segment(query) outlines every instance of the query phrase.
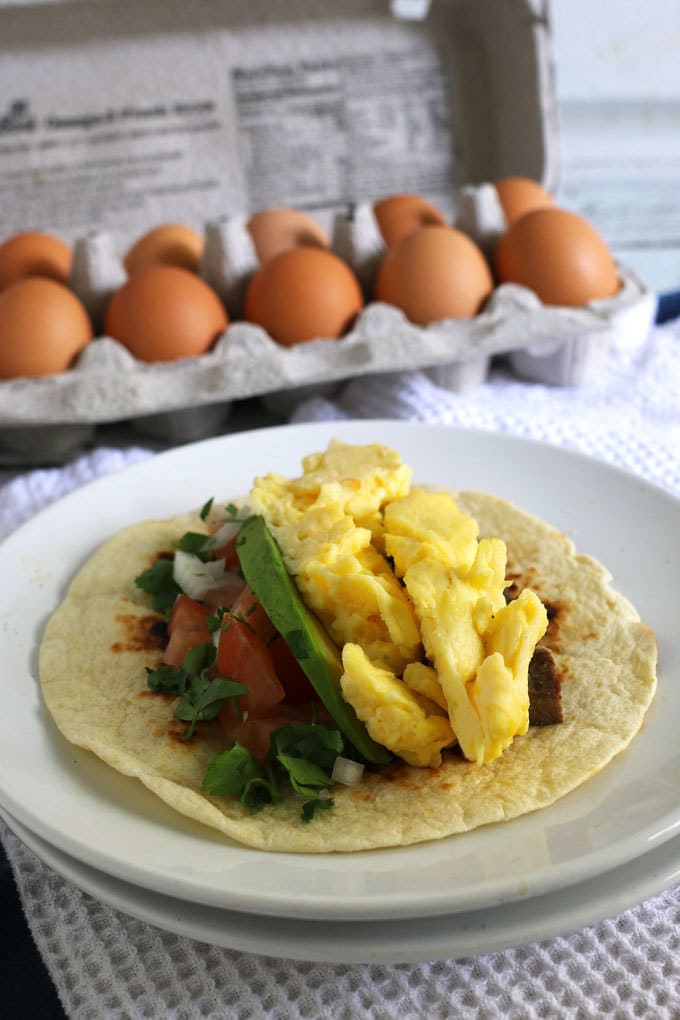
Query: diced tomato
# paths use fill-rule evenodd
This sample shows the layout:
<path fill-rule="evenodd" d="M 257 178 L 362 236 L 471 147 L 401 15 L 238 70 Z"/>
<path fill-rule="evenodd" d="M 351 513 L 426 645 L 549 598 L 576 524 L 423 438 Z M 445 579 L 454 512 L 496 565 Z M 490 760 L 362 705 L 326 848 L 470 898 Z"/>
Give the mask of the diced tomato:
<path fill-rule="evenodd" d="M 298 705 L 313 701 L 319 701 L 318 696 L 312 685 L 284 639 L 279 635 L 268 645 L 277 675 L 285 690 L 285 703 L 293 705 Z"/>
<path fill-rule="evenodd" d="M 231 608 L 231 613 L 235 616 L 243 618 L 249 627 L 259 635 L 267 645 L 276 633 L 276 629 L 248 585 L 246 584 Z"/>
<path fill-rule="evenodd" d="M 218 719 L 227 738 L 233 740 L 247 748 L 254 756 L 260 760 L 264 759 L 269 749 L 271 731 L 283 723 L 276 717 L 267 717 L 260 719 L 248 718 L 242 721 L 233 715 L 225 725 L 224 718 L 227 714 L 223 709 Z"/>
<path fill-rule="evenodd" d="M 271 714 L 284 697 L 285 691 L 276 674 L 272 658 L 268 648 L 263 639 L 246 624 L 232 617 L 227 628 L 220 633 L 217 656 L 217 670 L 220 675 L 241 683 L 248 687 L 249 694 L 239 697 L 239 705 L 242 712 L 248 711 L 249 715 L 258 716 Z"/>
<path fill-rule="evenodd" d="M 203 598 L 203 601 L 213 609 L 220 607 L 231 609 L 245 586 L 245 582 L 239 573 L 228 570 L 225 574 L 224 580 L 219 587 L 209 590 Z"/>
<path fill-rule="evenodd" d="M 303 722 L 308 723 L 312 720 L 310 713 L 299 707 L 282 705 L 278 707 L 276 714 L 258 718 L 249 715 L 239 720 L 230 702 L 227 702 L 221 711 L 218 720 L 226 737 L 241 744 L 260 760 L 264 758 L 269 749 L 271 731 L 292 722 Z"/>
<path fill-rule="evenodd" d="M 212 636 L 207 627 L 206 620 L 211 611 L 209 607 L 184 594 L 180 594 L 174 603 L 168 627 L 169 642 L 164 652 L 163 661 L 168 665 L 179 666 L 188 652 L 193 648 L 201 644 L 212 642 Z"/>
<path fill-rule="evenodd" d="M 213 550 L 215 559 L 224 559 L 226 568 L 230 570 L 238 570 L 240 566 L 236 547 L 237 543 L 238 533 L 224 543 Z"/>

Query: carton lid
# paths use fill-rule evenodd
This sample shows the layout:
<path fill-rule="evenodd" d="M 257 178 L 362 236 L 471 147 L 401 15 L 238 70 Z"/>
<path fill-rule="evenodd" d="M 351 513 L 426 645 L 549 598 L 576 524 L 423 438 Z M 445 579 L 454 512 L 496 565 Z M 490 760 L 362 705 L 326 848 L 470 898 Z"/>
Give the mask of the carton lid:
<path fill-rule="evenodd" d="M 270 205 L 291 205 L 314 212 L 327 227 L 338 209 L 398 191 L 419 192 L 451 212 L 457 188 L 513 173 L 535 178 L 552 191 L 557 184 L 557 120 L 546 0 L 393 0 L 334 0 L 254 0 L 224 4 L 169 5 L 162 0 L 100 0 L 96 3 L 8 4 L 0 2 L 0 179 L 0 218 L 4 237 L 30 226 L 53 231 L 70 240 L 91 230 L 113 230 L 127 236 L 165 222 L 183 221 L 198 227 L 222 215 L 252 212 Z"/>

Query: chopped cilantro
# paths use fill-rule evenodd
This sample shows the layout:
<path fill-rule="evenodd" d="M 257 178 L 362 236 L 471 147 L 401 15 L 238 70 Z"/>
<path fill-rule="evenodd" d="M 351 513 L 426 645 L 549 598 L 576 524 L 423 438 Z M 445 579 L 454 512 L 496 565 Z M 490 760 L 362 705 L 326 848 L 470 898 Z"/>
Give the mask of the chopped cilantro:
<path fill-rule="evenodd" d="M 251 814 L 256 814 L 264 808 L 265 804 L 273 802 L 277 799 L 276 793 L 271 781 L 262 777 L 254 777 L 245 784 L 241 796 L 241 800 L 249 810 Z"/>
<path fill-rule="evenodd" d="M 259 812 L 265 805 L 277 799 L 278 791 L 272 768 L 267 763 L 262 764 L 242 745 L 234 743 L 233 747 L 219 754 L 210 761 L 201 789 L 214 796 L 237 796 L 252 814 Z"/>
<path fill-rule="evenodd" d="M 189 674 L 198 675 L 209 669 L 215 663 L 217 651 L 213 643 L 205 643 L 194 647 L 188 652 L 182 661 L 181 667 Z"/>
<path fill-rule="evenodd" d="M 147 684 L 149 688 L 155 692 L 159 692 L 183 695 L 186 687 L 187 678 L 187 674 L 183 669 L 167 665 L 163 665 L 157 669 L 153 670 L 147 667 Z"/>
<path fill-rule="evenodd" d="M 327 769 L 332 769 L 336 758 L 343 752 L 344 742 L 340 731 L 322 725 L 289 723 L 273 731 L 271 738 L 271 748 L 274 755 L 288 755 L 300 759 L 305 759 Z"/>
<path fill-rule="evenodd" d="M 202 507 L 200 511 L 200 516 L 201 520 L 205 521 L 209 514 L 212 508 L 214 501 L 214 497 L 211 497 Z"/>
<path fill-rule="evenodd" d="M 306 801 L 302 808 L 301 816 L 304 823 L 308 823 L 313 819 L 316 812 L 321 811 L 328 810 L 333 807 L 334 803 L 333 798 L 329 797 L 321 799 L 317 798 Z"/>
<path fill-rule="evenodd" d="M 235 613 L 229 613 L 230 618 L 242 624 L 252 632 L 257 634 L 255 627 L 245 618 L 251 615 L 253 611 L 257 608 L 257 604 L 244 615 L 241 611 Z M 229 624 L 229 620 L 226 626 L 223 626 L 223 629 L 227 629 Z"/>
<path fill-rule="evenodd" d="M 172 559 L 159 558 L 154 565 L 135 578 L 135 585 L 139 588 L 152 596 L 152 603 L 155 610 L 162 613 L 168 614 L 181 590 L 173 576 L 173 563 Z"/>
<path fill-rule="evenodd" d="M 311 761 L 289 755 L 278 753 L 275 760 L 284 769 L 295 792 L 304 797 L 318 797 L 320 790 L 332 786 L 333 781 L 328 773 L 322 768 Z"/>
<path fill-rule="evenodd" d="M 344 741 L 340 732 L 324 726 L 290 723 L 273 731 L 270 738 L 270 749 L 262 763 L 243 747 L 237 744 L 213 758 L 208 767 L 202 788 L 215 796 L 236 796 L 253 814 L 278 798 L 278 781 L 288 783 L 297 795 L 305 799 L 301 817 L 306 823 L 312 819 L 316 810 L 327 810 L 333 802 L 326 792 L 333 784 L 330 772 L 337 756 L 343 751 Z"/>
<path fill-rule="evenodd" d="M 228 613 L 228 609 L 225 607 L 218 607 L 215 611 L 206 618 L 206 626 L 210 633 L 213 633 L 218 630 L 221 629 L 224 618 Z"/>
<path fill-rule="evenodd" d="M 202 549 L 209 536 L 203 533 L 193 532 L 187 532 L 173 543 L 175 549 L 191 554 L 196 556 L 204 562 L 214 559 L 214 555 L 210 549 Z"/>
<path fill-rule="evenodd" d="M 218 607 L 215 611 L 206 618 L 206 625 L 208 630 L 212 633 L 218 630 L 227 631 L 232 621 L 237 621 L 247 627 L 251 632 L 256 633 L 255 629 L 247 618 L 253 614 L 257 609 L 257 604 L 254 604 L 244 615 L 241 611 L 234 613 L 231 612 L 229 607 Z"/>
<path fill-rule="evenodd" d="M 236 697 L 248 693 L 247 687 L 233 680 L 222 677 L 209 678 L 208 672 L 215 662 L 216 652 L 214 644 L 206 643 L 190 650 L 183 660 L 180 667 L 162 666 L 155 670 L 147 669 L 147 685 L 152 691 L 176 694 L 180 700 L 174 711 L 174 718 L 191 723 L 182 739 L 189 740 L 194 734 L 197 722 L 215 719 L 227 699 L 231 698 L 237 711 Z"/>
<path fill-rule="evenodd" d="M 190 727 L 183 739 L 189 740 L 193 735 L 198 721 L 208 721 L 216 718 L 226 699 L 249 693 L 248 689 L 243 685 L 232 680 L 220 677 L 211 680 L 202 673 L 199 677 L 191 677 L 188 685 L 180 702 L 174 712 L 174 717 L 181 720 L 190 722 Z"/>
<path fill-rule="evenodd" d="M 202 789 L 214 796 L 231 796 L 240 797 L 244 786 L 254 778 L 261 778 L 264 774 L 264 769 L 255 757 L 244 747 L 237 742 L 231 748 L 222 752 L 213 758 L 209 764 L 202 785 Z"/>

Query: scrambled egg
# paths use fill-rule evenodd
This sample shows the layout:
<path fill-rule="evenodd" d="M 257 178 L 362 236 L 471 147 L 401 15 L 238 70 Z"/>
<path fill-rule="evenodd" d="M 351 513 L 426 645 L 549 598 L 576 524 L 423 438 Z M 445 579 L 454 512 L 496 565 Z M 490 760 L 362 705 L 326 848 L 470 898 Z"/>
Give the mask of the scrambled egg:
<path fill-rule="evenodd" d="M 387 747 L 410 764 L 416 766 L 438 766 L 441 761 L 441 749 L 456 742 L 447 714 L 438 705 L 414 692 L 393 674 L 371 663 L 363 649 L 354 644 L 345 644 L 342 654 L 344 672 L 341 683 L 344 697 L 354 708 L 358 716 L 365 724 L 370 736 L 377 742 Z"/>
<path fill-rule="evenodd" d="M 517 600 L 506 605 L 503 593 L 505 586 L 506 548 L 504 542 L 496 538 L 477 540 L 477 525 L 470 516 L 461 512 L 449 494 L 416 490 L 386 508 L 384 516 L 384 541 L 386 552 L 393 558 L 395 572 L 402 580 L 418 614 L 425 651 L 432 663 L 447 703 L 451 724 L 465 758 L 481 764 L 499 757 L 517 735 L 527 732 L 529 721 L 528 664 L 536 644 L 547 628 L 547 612 L 535 594 L 526 589 Z"/>
<path fill-rule="evenodd" d="M 317 614 L 342 652 L 341 690 L 375 740 L 412 765 L 435 767 L 441 763 L 441 751 L 457 741 L 465 757 L 482 765 L 500 756 L 516 736 L 527 732 L 529 719 L 528 666 L 536 644 L 547 628 L 547 612 L 535 594 L 525 589 L 517 600 L 505 605 L 506 547 L 500 539 L 479 539 L 476 520 L 461 512 L 449 494 L 409 488 L 411 472 L 396 452 L 378 444 L 356 447 L 333 441 L 326 451 L 304 459 L 302 477 L 290 481 L 275 473 L 256 480 L 250 496 L 253 509 L 262 514 L 307 605 Z"/>
<path fill-rule="evenodd" d="M 382 526 L 381 511 L 386 502 L 402 497 L 408 492 L 411 472 L 394 451 L 377 444 L 359 447 L 332 441 L 327 451 L 304 458 L 302 477 L 290 480 L 274 473 L 256 480 L 249 499 L 254 510 L 262 515 L 279 546 L 288 569 L 309 608 L 316 613 L 337 645 L 355 643 L 363 648 L 371 661 L 400 675 L 408 663 L 419 658 L 422 650 L 419 626 L 412 603 L 375 543 Z"/>

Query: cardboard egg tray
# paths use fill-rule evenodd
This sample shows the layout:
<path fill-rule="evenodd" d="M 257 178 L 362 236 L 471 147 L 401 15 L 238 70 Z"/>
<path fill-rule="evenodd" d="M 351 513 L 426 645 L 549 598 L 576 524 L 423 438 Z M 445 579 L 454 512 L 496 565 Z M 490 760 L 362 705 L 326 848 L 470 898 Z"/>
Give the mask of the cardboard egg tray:
<path fill-rule="evenodd" d="M 478 317 L 416 327 L 395 307 L 371 302 L 372 280 L 385 249 L 371 208 L 375 198 L 402 190 L 424 194 L 489 254 L 505 224 L 491 179 L 511 174 L 530 176 L 554 191 L 557 175 L 557 144 L 549 26 L 543 1 L 439 0 L 431 5 L 410 0 L 322 3 L 313 0 L 250 0 L 249 4 L 191 6 L 191 12 L 152 0 L 144 6 L 125 0 L 8 7 L 0 0 L 0 93 L 14 97 L 20 67 L 27 95 L 0 117 L 0 178 L 22 182 L 16 193 L 0 189 L 3 236 L 28 228 L 52 230 L 75 246 L 71 286 L 88 308 L 98 335 L 70 370 L 50 377 L 0 382 L 0 462 L 59 461 L 93 438 L 98 424 L 121 422 L 167 443 L 186 441 L 220 430 L 237 402 L 260 397 L 269 412 L 286 417 L 304 395 L 330 392 L 352 377 L 422 369 L 440 386 L 459 392 L 484 383 L 492 360 L 503 355 L 519 375 L 550 385 L 584 385 L 600 376 L 612 347 L 636 347 L 646 336 L 654 314 L 655 298 L 628 270 L 620 266 L 621 288 L 616 296 L 580 309 L 545 307 L 531 290 L 513 285 L 498 286 Z M 239 320 L 243 293 L 258 260 L 245 225 L 251 212 L 274 204 L 305 208 L 331 233 L 333 250 L 355 269 L 368 303 L 349 333 L 339 340 L 320 339 L 285 349 L 258 327 Z M 101 330 L 109 295 L 125 280 L 121 254 L 144 232 L 164 222 L 185 222 L 205 231 L 205 252 L 199 273 L 219 293 L 230 315 L 230 326 L 205 356 L 168 363 L 143 364 Z M 83 159 L 76 192 L 64 190 L 64 154 L 51 179 L 41 160 L 63 139 L 63 154 L 82 148 L 100 168 L 109 159 L 129 192 L 102 192 L 101 171 Z M 169 101 L 178 91 L 168 58 L 192 72 L 180 77 L 183 103 Z M 330 184 L 350 162 L 352 190 Z M 52 180 L 60 205 L 37 191 L 42 180 Z M 139 189 L 144 176 L 165 175 L 157 186 Z M 350 91 L 349 105 L 336 117 L 337 97 Z M 96 78 L 86 47 L 97 40 Z M 42 215 L 28 223 L 26 211 L 41 201 Z M 42 174 L 21 177 L 22 159 Z M 25 145 L 3 147 L 6 131 Z M 231 77 L 230 102 L 224 101 L 226 68 Z M 36 41 L 36 24 L 55 49 Z M 287 128 L 276 137 L 283 102 Z M 25 76 L 30 56 L 35 82 Z M 317 114 L 327 118 L 317 135 Z"/>

